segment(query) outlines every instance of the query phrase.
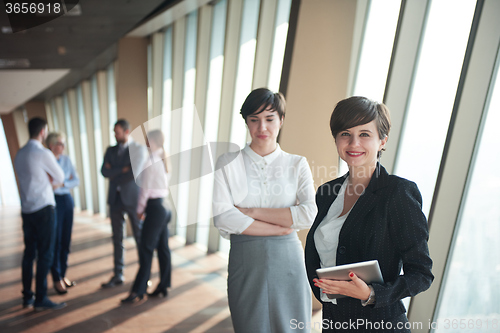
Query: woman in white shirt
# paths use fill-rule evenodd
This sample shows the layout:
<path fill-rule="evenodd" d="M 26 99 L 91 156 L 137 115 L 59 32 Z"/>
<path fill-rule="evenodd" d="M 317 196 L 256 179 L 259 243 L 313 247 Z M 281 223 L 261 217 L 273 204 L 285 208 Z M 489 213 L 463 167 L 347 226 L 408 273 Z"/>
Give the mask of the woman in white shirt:
<path fill-rule="evenodd" d="M 313 180 L 309 166 L 305 158 L 282 151 L 276 140 L 284 120 L 285 102 L 283 95 L 261 87 L 251 92 L 242 105 L 241 114 L 246 122 L 252 141 L 241 151 L 223 154 L 218 160 L 216 168 L 213 201 L 214 223 L 223 237 L 231 240 L 228 270 L 228 297 L 232 320 L 235 332 L 288 332 L 293 327 L 304 327 L 304 331 L 309 331 L 306 324 L 311 320 L 311 298 L 308 288 L 301 243 L 295 230 L 309 228 L 317 211 L 315 206 Z"/>
<path fill-rule="evenodd" d="M 168 243 L 168 223 L 171 217 L 171 212 L 163 207 L 163 200 L 168 194 L 168 163 L 167 157 L 163 148 L 164 136 L 160 130 L 153 130 L 147 134 L 150 151 L 149 158 L 144 167 L 144 171 L 138 176 L 138 181 L 140 188 L 137 210 L 138 218 L 144 220 L 139 247 L 139 259 L 140 267 L 130 293 L 128 297 L 122 300 L 122 303 L 131 303 L 142 299 L 147 289 L 147 285 L 150 275 L 153 253 L 156 248 L 157 250 L 160 270 L 160 281 L 154 292 L 148 295 L 153 297 L 160 296 L 166 297 L 168 293 L 166 288 L 170 287 L 171 279 L 171 255 Z"/>

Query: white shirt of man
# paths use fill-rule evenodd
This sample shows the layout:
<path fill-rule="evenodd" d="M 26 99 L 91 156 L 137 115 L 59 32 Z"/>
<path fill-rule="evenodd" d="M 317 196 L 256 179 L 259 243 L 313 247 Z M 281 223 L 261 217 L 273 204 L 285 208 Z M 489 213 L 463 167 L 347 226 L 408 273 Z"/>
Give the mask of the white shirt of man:
<path fill-rule="evenodd" d="M 28 214 L 33 213 L 47 206 L 55 206 L 54 192 L 49 178 L 49 174 L 53 178 L 52 184 L 61 184 L 64 180 L 64 173 L 62 169 L 58 164 L 56 158 L 50 150 L 45 148 L 38 140 L 30 139 L 27 144 L 18 151 L 14 161 L 14 165 L 19 182 L 22 213 Z"/>

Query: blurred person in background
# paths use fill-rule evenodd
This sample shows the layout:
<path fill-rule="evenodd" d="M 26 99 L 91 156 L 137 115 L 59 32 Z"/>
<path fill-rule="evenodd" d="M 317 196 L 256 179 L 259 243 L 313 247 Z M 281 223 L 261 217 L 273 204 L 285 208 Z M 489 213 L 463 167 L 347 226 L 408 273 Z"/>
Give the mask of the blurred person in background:
<path fill-rule="evenodd" d="M 36 312 L 48 309 L 59 309 L 65 307 L 66 303 L 54 303 L 47 296 L 47 275 L 52 265 L 56 235 L 55 230 L 56 223 L 55 218 L 55 202 L 53 190 L 53 186 L 64 182 L 64 173 L 51 151 L 43 147 L 42 143 L 46 139 L 48 131 L 47 122 L 40 118 L 34 118 L 29 121 L 28 126 L 30 140 L 18 151 L 14 160 L 14 166 L 19 182 L 24 239 L 25 247 L 22 262 L 23 308 L 34 307 Z M 36 293 L 32 293 L 33 263 L 37 259 L 36 272 Z"/>
<path fill-rule="evenodd" d="M 102 288 L 111 288 L 123 284 L 124 280 L 123 274 L 125 250 L 123 242 L 125 235 L 125 219 L 124 214 L 126 213 L 131 223 L 132 231 L 137 245 L 140 240 L 141 222 L 136 213 L 138 200 L 139 188 L 135 181 L 130 155 L 129 144 L 130 126 L 128 121 L 124 119 L 120 119 L 115 123 L 114 130 L 117 145 L 107 148 L 103 161 L 101 173 L 104 177 L 109 179 L 108 205 L 109 204 L 114 252 L 114 274 L 108 282 L 101 284 Z"/>
<path fill-rule="evenodd" d="M 69 157 L 63 154 L 65 147 L 65 137 L 63 133 L 53 133 L 48 134 L 46 141 L 46 146 L 51 150 L 60 166 L 64 172 L 64 182 L 53 185 L 56 205 L 56 235 L 54 253 L 54 258 L 51 270 L 55 291 L 59 294 L 63 294 L 67 293 L 67 289 L 77 284 L 66 277 L 66 273 L 68 265 L 68 257 L 70 250 L 74 211 L 74 202 L 70 190 L 79 185 L 80 181 L 77 173 Z"/>
<path fill-rule="evenodd" d="M 168 293 L 167 288 L 171 286 L 171 255 L 168 243 L 168 223 L 171 218 L 171 211 L 163 206 L 163 199 L 169 195 L 168 184 L 168 174 L 169 170 L 168 159 L 163 147 L 164 141 L 164 134 L 159 130 L 152 130 L 147 135 L 147 141 L 150 152 L 150 159 L 146 162 L 144 171 L 139 175 L 138 180 L 140 187 L 139 199 L 137 207 L 137 217 L 144 220 L 139 247 L 139 262 L 140 266 L 130 293 L 128 297 L 122 300 L 122 303 L 132 303 L 142 299 L 147 290 L 148 282 L 150 275 L 153 255 L 155 248 L 157 251 L 160 270 L 160 281 L 154 291 L 147 296 L 154 297 L 161 296 L 166 297 Z"/>

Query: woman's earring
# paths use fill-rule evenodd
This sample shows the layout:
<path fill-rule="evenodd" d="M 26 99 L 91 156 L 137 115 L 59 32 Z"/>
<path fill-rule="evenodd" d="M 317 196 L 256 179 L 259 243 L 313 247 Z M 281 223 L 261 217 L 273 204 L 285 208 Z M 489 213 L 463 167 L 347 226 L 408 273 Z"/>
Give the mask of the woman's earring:
<path fill-rule="evenodd" d="M 378 154 L 377 158 L 378 160 L 377 165 L 376 176 L 378 177 L 380 174 L 380 168 L 381 162 L 380 164 L 381 155 L 381 151 L 382 150 L 378 151 L 377 156 Z"/>

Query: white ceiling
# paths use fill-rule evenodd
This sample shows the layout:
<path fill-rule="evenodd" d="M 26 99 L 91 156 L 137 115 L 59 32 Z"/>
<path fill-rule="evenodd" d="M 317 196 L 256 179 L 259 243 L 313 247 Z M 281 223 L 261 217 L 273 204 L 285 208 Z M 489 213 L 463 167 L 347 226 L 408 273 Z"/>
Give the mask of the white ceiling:
<path fill-rule="evenodd" d="M 124 36 L 142 23 L 166 10 L 177 2 L 186 0 L 94 0 L 72 1 L 67 0 L 65 4 L 79 2 L 79 15 L 64 15 L 19 32 L 12 33 L 11 25 L 13 21 L 8 16 L 1 1 L 0 2 L 0 114 L 9 113 L 31 100 L 46 100 L 58 95 L 99 70 L 105 68 L 116 58 L 116 43 Z M 18 27 L 23 27 L 24 21 L 13 20 Z M 24 64 L 15 63 L 16 60 L 25 60 Z M 26 15 L 27 20 L 32 19 Z"/>
<path fill-rule="evenodd" d="M 17 70 L 0 70 L 0 114 L 8 113 L 20 106 L 46 89 L 56 82 L 69 72 L 69 69 L 43 69 L 39 70 L 23 69 Z"/>
<path fill-rule="evenodd" d="M 0 114 L 4 114 L 9 113 L 46 89 L 63 77 L 71 70 L 67 69 L 53 69 L 51 70 L 0 70 Z"/>

